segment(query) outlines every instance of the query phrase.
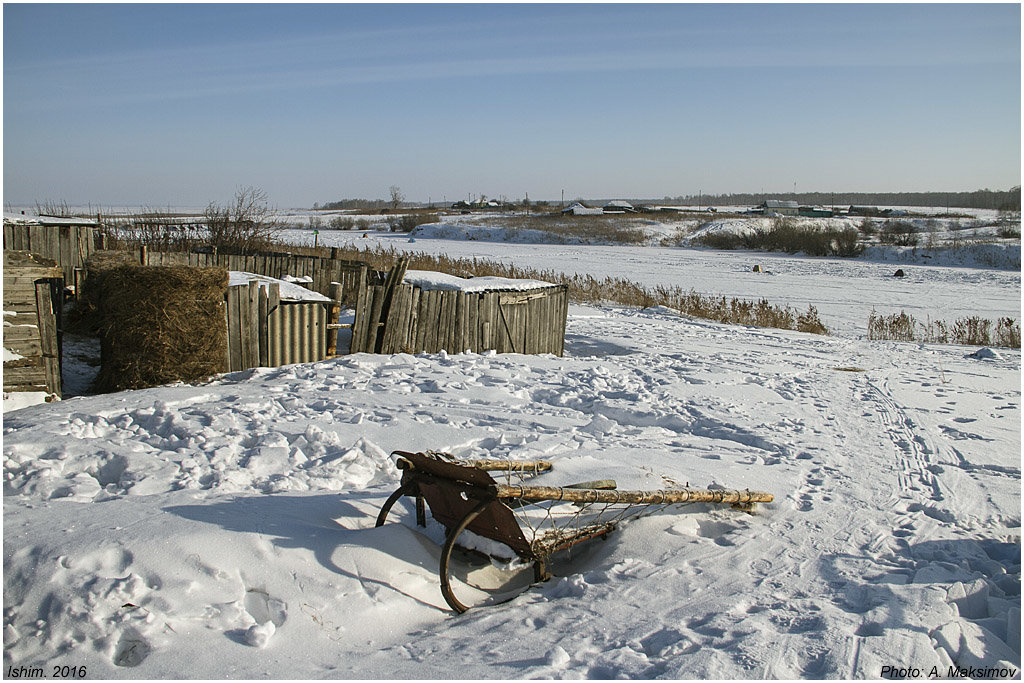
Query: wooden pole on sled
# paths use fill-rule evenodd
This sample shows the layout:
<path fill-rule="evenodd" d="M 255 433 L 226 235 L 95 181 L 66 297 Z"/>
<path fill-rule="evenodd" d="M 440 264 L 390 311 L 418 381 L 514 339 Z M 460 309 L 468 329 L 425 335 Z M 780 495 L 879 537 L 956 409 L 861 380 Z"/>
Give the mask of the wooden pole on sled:
<path fill-rule="evenodd" d="M 532 461 L 510 461 L 494 459 L 484 459 L 482 460 L 463 460 L 456 463 L 462 466 L 466 466 L 485 471 L 528 472 L 545 472 L 552 470 L 552 462 L 540 460 Z"/>
<path fill-rule="evenodd" d="M 690 489 L 692 488 L 648 491 L 626 491 L 587 489 L 562 487 L 524 486 L 496 485 L 496 494 L 499 499 L 514 498 L 537 501 L 545 500 L 587 503 L 671 504 L 704 502 L 717 503 L 729 503 L 743 505 L 759 502 L 773 502 L 774 496 L 770 493 L 754 491 L 718 490 Z"/>

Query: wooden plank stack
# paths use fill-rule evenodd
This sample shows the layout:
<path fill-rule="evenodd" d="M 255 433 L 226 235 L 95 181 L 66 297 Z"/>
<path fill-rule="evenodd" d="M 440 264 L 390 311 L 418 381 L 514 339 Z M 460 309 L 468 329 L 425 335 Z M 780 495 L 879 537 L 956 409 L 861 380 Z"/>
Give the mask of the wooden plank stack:
<path fill-rule="evenodd" d="M 3 368 L 3 391 L 38 391 L 61 396 L 61 381 L 60 342 L 58 322 L 63 294 L 63 272 L 54 259 L 48 259 L 26 251 L 5 251 L 3 275 L 3 345 L 6 350 Z M 8 356 L 20 356 L 9 360 Z"/>

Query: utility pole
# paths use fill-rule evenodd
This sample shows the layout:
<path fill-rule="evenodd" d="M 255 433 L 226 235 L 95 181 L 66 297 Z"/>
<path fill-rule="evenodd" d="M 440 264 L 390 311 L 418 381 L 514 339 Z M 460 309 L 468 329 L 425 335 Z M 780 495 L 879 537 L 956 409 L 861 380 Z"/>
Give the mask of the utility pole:
<path fill-rule="evenodd" d="M 561 192 L 561 199 L 560 208 L 563 208 L 564 210 L 564 189 L 562 189 Z"/>

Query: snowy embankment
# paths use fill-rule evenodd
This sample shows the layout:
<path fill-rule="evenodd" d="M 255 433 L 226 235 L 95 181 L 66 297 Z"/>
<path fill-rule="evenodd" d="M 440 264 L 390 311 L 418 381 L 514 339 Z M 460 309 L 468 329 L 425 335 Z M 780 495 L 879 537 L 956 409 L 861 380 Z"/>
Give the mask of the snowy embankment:
<path fill-rule="evenodd" d="M 319 363 L 230 374 L 204 385 L 163 387 L 37 406 L 4 415 L 4 642 L 5 666 L 86 666 L 91 678 L 178 678 L 770 678 L 881 677 L 883 665 L 912 666 L 946 675 L 951 667 L 1020 667 L 1020 352 L 863 341 L 689 321 L 662 310 L 637 311 L 571 307 L 565 357 L 477 354 L 354 356 Z M 441 598 L 436 571 L 440 548 L 417 531 L 408 506 L 375 530 L 374 516 L 399 479 L 389 451 L 439 449 L 464 457 L 545 458 L 555 463 L 546 483 L 614 477 L 622 488 L 659 488 L 671 482 L 771 491 L 776 499 L 753 514 L 695 506 L 674 508 L 624 524 L 606 540 L 583 546 L 554 578 L 508 603 L 453 616 Z"/>

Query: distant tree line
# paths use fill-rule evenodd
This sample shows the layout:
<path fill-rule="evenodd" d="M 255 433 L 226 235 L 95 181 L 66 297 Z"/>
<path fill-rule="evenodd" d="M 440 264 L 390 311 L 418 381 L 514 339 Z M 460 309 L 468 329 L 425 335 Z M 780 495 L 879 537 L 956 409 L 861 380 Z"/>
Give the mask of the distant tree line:
<path fill-rule="evenodd" d="M 392 208 L 392 200 L 388 199 L 343 199 L 337 201 L 329 202 L 322 204 L 314 204 L 314 210 L 323 210 L 327 211 L 334 210 L 373 209 Z"/>
<path fill-rule="evenodd" d="M 863 193 L 836 192 L 770 193 L 737 193 L 710 195 L 705 194 L 671 197 L 667 196 L 660 200 L 629 200 L 636 205 L 670 203 L 694 205 L 743 206 L 755 206 L 767 199 L 793 200 L 802 205 L 839 206 L 905 206 L 991 209 L 1005 211 L 1021 211 L 1021 187 L 1017 186 L 1005 191 L 984 189 L 967 192 L 895 192 Z M 396 186 L 391 186 L 391 199 L 346 199 L 314 205 L 315 210 L 396 209 L 404 203 L 404 197 Z M 523 206 L 548 207 L 549 202 L 523 200 Z M 574 200 L 599 206 L 611 200 L 599 200 L 578 198 Z"/>
<path fill-rule="evenodd" d="M 1021 187 L 1017 186 L 1005 191 L 984 189 L 968 192 L 837 193 L 823 192 L 783 193 L 749 193 L 710 195 L 691 195 L 674 199 L 681 203 L 711 205 L 758 205 L 766 199 L 795 200 L 801 205 L 842 206 L 911 206 L 948 207 L 1021 211 Z"/>

